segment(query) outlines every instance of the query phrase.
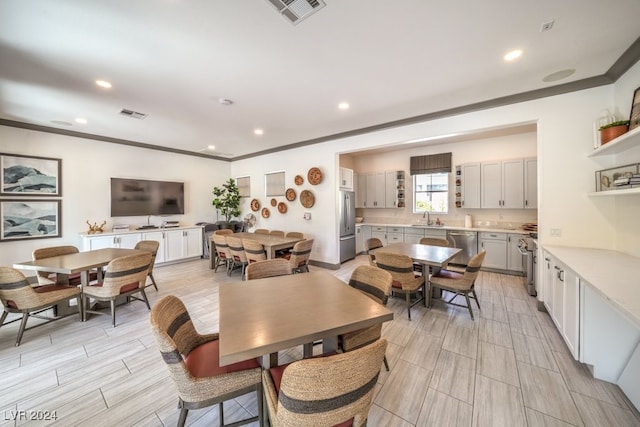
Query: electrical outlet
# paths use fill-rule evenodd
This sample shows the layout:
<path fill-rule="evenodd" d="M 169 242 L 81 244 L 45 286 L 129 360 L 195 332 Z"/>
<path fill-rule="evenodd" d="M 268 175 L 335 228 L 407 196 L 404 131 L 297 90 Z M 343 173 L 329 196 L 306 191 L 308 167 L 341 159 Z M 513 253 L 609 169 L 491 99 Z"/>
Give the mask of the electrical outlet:
<path fill-rule="evenodd" d="M 557 228 L 553 228 L 551 229 L 550 230 L 550 236 L 561 237 L 562 233 L 562 229 Z"/>
<path fill-rule="evenodd" d="M 308 220 L 312 219 L 311 218 L 311 213 L 309 212 L 305 212 L 303 216 L 303 219 Z"/>

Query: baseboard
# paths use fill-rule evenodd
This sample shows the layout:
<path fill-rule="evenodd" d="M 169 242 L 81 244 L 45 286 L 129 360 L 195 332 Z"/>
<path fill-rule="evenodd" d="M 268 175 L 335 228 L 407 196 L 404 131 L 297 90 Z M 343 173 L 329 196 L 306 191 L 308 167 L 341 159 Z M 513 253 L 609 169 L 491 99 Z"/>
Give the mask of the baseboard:
<path fill-rule="evenodd" d="M 316 266 L 332 270 L 337 270 L 340 268 L 340 264 L 332 264 L 318 261 L 310 260 L 309 261 L 309 265 Z"/>

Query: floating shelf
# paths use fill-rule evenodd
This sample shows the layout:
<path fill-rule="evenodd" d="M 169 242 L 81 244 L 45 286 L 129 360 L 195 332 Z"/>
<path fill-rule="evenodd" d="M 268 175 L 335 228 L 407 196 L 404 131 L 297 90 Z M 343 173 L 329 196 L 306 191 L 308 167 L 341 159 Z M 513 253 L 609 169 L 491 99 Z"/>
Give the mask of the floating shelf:
<path fill-rule="evenodd" d="M 634 188 L 615 190 L 602 191 L 596 192 L 592 192 L 588 193 L 588 197 L 604 197 L 617 196 L 632 195 L 636 195 L 640 194 L 640 187 Z"/>
<path fill-rule="evenodd" d="M 640 146 L 640 127 L 637 128 L 618 137 L 603 145 L 589 153 L 587 157 L 594 157 L 603 155 L 618 154 L 632 148 Z"/>

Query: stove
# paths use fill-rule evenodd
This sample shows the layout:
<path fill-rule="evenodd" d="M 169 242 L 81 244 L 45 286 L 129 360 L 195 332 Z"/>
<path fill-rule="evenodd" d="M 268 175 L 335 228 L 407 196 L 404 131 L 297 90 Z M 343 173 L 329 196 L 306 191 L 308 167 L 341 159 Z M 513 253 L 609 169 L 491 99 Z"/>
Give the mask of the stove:
<path fill-rule="evenodd" d="M 536 289 L 536 272 L 537 258 L 536 260 L 537 246 L 533 234 L 537 237 L 537 233 L 531 233 L 529 236 L 523 236 L 519 241 L 518 248 L 523 257 L 523 265 L 525 277 L 525 285 L 528 293 L 533 296 L 537 296 Z"/>

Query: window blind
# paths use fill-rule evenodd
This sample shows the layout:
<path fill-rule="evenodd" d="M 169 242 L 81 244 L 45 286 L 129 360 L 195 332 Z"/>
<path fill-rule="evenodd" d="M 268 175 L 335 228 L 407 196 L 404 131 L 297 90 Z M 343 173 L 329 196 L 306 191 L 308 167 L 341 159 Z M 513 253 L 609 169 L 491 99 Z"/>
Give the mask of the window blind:
<path fill-rule="evenodd" d="M 451 163 L 452 152 L 448 153 L 443 153 L 431 155 L 419 156 L 414 156 L 410 157 L 410 174 L 413 175 L 423 174 L 446 173 L 451 172 L 452 168 Z"/>

